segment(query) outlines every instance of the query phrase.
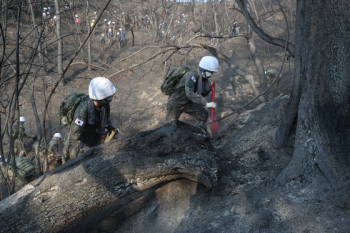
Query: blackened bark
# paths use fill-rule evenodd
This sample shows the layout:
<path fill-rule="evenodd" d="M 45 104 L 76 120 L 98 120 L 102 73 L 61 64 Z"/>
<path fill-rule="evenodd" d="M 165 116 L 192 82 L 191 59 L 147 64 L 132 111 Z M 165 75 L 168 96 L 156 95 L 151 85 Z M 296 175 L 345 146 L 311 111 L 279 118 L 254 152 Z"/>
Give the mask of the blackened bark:
<path fill-rule="evenodd" d="M 350 17 L 350 2 L 346 0 L 333 0 L 313 1 L 299 0 L 297 5 L 296 40 L 296 49 L 300 56 L 296 58 L 296 66 L 300 66 L 300 71 L 296 68 L 296 79 L 300 74 L 301 88 L 301 96 L 298 111 L 297 131 L 294 152 L 291 162 L 278 177 L 278 183 L 283 183 L 298 176 L 303 175 L 307 178 L 313 177 L 312 175 L 319 170 L 326 176 L 335 190 L 349 183 L 350 163 L 349 157 L 350 151 L 350 80 L 348 76 L 350 72 L 350 46 L 348 24 Z"/>
<path fill-rule="evenodd" d="M 58 0 L 55 0 L 55 7 L 57 23 L 56 26 L 56 30 L 58 47 L 57 52 L 57 65 L 59 77 L 61 77 L 63 73 L 63 54 L 61 30 L 60 11 L 59 4 Z M 60 87 L 64 85 L 63 79 L 60 83 Z"/>
<path fill-rule="evenodd" d="M 86 21 L 87 31 L 88 35 L 89 35 L 91 31 L 90 24 L 89 15 L 88 17 L 89 11 L 89 0 L 87 0 L 86 3 L 87 4 L 86 7 Z M 90 65 L 88 67 L 88 71 L 91 71 L 91 63 L 92 65 L 91 56 L 91 40 L 89 37 L 87 47 L 88 62 Z"/>
<path fill-rule="evenodd" d="M 83 218 L 101 208 L 131 194 L 145 189 L 167 180 L 171 180 L 181 177 L 202 183 L 208 187 L 216 186 L 217 178 L 217 167 L 214 157 L 213 149 L 208 138 L 204 136 L 201 129 L 178 121 L 174 121 L 161 128 L 155 130 L 139 133 L 123 139 L 92 148 L 80 156 L 66 163 L 25 186 L 24 188 L 0 203 L 0 229 L 4 232 L 59 232 L 78 220 Z"/>

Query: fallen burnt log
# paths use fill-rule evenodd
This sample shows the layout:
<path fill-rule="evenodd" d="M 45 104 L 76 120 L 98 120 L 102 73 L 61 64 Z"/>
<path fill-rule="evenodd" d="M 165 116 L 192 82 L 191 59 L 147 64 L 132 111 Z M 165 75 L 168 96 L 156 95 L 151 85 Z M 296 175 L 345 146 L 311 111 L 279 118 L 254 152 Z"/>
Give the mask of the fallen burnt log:
<path fill-rule="evenodd" d="M 0 228 L 2 232 L 57 232 L 103 207 L 131 194 L 145 189 L 164 181 L 182 177 L 202 183 L 208 187 L 214 186 L 217 181 L 217 167 L 210 142 L 203 134 L 201 129 L 178 121 L 174 121 L 158 129 L 140 133 L 90 149 L 77 158 L 70 161 L 28 184 L 22 189 L 0 203 Z M 173 150 L 166 149 L 170 144 Z"/>

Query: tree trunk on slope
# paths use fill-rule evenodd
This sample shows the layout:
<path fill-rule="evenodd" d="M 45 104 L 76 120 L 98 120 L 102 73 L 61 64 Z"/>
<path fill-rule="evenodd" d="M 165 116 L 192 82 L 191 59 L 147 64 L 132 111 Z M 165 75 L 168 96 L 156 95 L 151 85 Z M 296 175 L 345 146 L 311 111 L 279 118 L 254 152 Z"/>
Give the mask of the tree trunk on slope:
<path fill-rule="evenodd" d="M 92 72 L 91 71 L 91 63 L 92 65 L 91 56 L 91 40 L 89 37 L 87 47 L 88 62 L 90 65 L 88 67 L 88 71 Z M 89 9 L 89 0 L 87 0 L 86 3 L 87 4 L 86 9 L 86 17 L 87 31 L 87 35 L 89 35 L 91 31 L 90 24 L 89 15 L 88 17 Z"/>
<path fill-rule="evenodd" d="M 57 52 L 58 53 L 57 58 L 57 65 L 59 77 L 63 74 L 63 59 L 62 61 L 63 55 L 61 54 L 63 54 L 61 30 L 60 11 L 59 4 L 58 0 L 55 0 L 55 8 L 57 20 L 56 30 L 58 47 Z M 60 87 L 64 85 L 63 79 L 60 83 Z"/>
<path fill-rule="evenodd" d="M 320 170 L 328 179 L 334 189 L 341 188 L 349 182 L 350 152 L 350 80 L 348 76 L 350 72 L 350 45 L 348 29 L 348 23 L 350 19 L 350 2 L 346 0 L 331 0 L 313 1 L 299 0 L 297 5 L 296 38 L 296 67 L 296 72 L 295 77 L 301 76 L 301 96 L 298 109 L 298 115 L 296 139 L 293 157 L 290 163 L 278 177 L 278 182 L 283 183 L 298 176 L 303 175 L 307 178 L 312 178 L 316 171 Z"/>
<path fill-rule="evenodd" d="M 32 20 L 33 24 L 33 26 L 35 29 L 36 34 L 39 39 L 41 36 L 41 31 L 40 33 L 36 23 L 35 18 L 35 13 L 32 5 L 32 1 L 30 0 L 28 0 L 29 10 L 30 8 Z M 41 65 L 44 65 L 44 58 L 42 52 L 42 43 L 40 40 L 39 49 L 39 56 L 41 63 Z"/>
<path fill-rule="evenodd" d="M 174 121 L 161 128 L 136 134 L 121 140 L 116 140 L 101 146 L 92 148 L 80 156 L 70 161 L 30 183 L 21 190 L 0 203 L 0 229 L 4 232 L 59 232 L 78 220 L 83 218 L 101 208 L 135 192 L 140 191 L 164 181 L 182 177 L 202 183 L 208 187 L 216 186 L 217 178 L 217 167 L 214 157 L 213 149 L 208 138 L 203 135 L 202 130 L 179 121 Z"/>
<path fill-rule="evenodd" d="M 196 0 L 192 0 L 191 3 L 191 10 L 190 8 L 191 19 L 193 22 L 194 24 L 195 22 L 195 16 L 194 12 L 195 4 Z"/>

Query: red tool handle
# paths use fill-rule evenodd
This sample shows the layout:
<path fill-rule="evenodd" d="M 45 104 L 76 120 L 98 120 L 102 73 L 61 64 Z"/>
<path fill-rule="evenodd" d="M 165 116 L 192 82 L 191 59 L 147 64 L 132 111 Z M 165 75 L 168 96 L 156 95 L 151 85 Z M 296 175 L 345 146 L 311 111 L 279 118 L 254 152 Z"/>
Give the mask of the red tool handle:
<path fill-rule="evenodd" d="M 211 102 L 214 102 L 215 92 L 215 82 L 214 82 L 210 84 L 210 88 L 212 91 Z M 213 107 L 211 110 L 211 119 L 215 118 L 214 117 L 214 113 L 215 109 Z"/>

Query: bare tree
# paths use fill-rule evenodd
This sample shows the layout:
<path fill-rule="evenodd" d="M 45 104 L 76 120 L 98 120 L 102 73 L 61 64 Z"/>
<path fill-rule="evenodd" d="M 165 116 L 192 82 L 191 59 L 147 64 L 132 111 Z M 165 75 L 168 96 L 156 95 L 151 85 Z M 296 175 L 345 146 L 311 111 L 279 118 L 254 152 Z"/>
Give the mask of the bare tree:
<path fill-rule="evenodd" d="M 57 64 L 58 74 L 60 77 L 63 73 L 63 54 L 61 34 L 61 21 L 60 10 L 59 1 L 57 0 L 55 0 L 55 8 L 57 20 L 56 32 L 57 36 Z M 63 81 L 59 83 L 62 87 L 64 85 Z"/>
<path fill-rule="evenodd" d="M 89 0 L 86 0 L 86 21 L 87 31 L 89 35 L 91 31 L 91 30 L 89 22 L 89 15 L 88 17 L 89 11 Z M 91 39 L 89 38 L 87 46 L 88 46 L 87 51 L 88 59 L 88 63 L 91 64 L 92 64 L 91 57 Z M 91 67 L 89 64 L 88 69 L 91 73 Z"/>

